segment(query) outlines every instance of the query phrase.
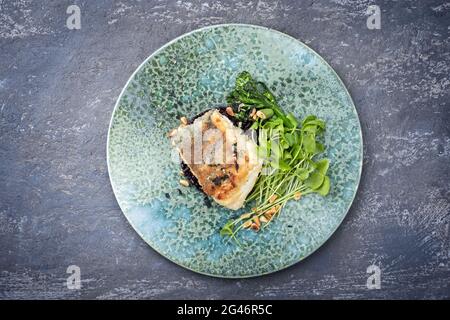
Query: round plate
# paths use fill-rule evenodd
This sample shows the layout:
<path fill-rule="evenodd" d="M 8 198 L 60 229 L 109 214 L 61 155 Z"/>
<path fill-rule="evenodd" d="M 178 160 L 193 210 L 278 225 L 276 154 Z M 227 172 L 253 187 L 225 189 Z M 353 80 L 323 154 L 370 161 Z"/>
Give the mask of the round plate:
<path fill-rule="evenodd" d="M 155 250 L 172 261 L 193 271 L 218 277 L 247 277 L 267 274 L 287 267 L 303 259 L 322 245 L 340 225 L 354 199 L 362 169 L 362 138 L 359 120 L 352 100 L 344 85 L 330 66 L 316 53 L 298 40 L 277 31 L 253 25 L 229 24 L 202 28 L 181 36 L 165 45 L 150 56 L 133 74 L 123 90 L 115 107 L 109 129 L 107 151 L 109 173 L 114 192 L 122 211 L 139 235 Z M 239 234 L 243 247 L 220 236 L 219 231 L 226 221 L 240 213 L 223 208 L 213 202 L 209 203 L 197 189 L 180 186 L 180 167 L 166 133 L 178 126 L 180 116 L 190 117 L 213 106 L 224 105 L 226 96 L 233 88 L 236 75 L 246 69 L 258 80 L 265 82 L 273 91 L 283 109 L 301 118 L 312 113 L 326 121 L 327 129 L 325 135 L 326 155 L 330 160 L 331 191 L 325 198 L 315 194 L 305 196 L 299 201 L 290 201 L 270 227 L 261 232 L 244 231 Z"/>

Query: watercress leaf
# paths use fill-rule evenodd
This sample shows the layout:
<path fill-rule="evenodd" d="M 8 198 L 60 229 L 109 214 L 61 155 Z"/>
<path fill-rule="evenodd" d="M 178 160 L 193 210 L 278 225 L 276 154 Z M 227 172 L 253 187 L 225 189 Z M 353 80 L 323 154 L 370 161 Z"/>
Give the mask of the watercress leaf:
<path fill-rule="evenodd" d="M 283 120 L 282 119 L 277 117 L 275 121 L 274 119 L 275 124 L 278 126 L 283 125 Z"/>
<path fill-rule="evenodd" d="M 300 144 L 301 140 L 301 133 L 298 131 L 294 131 L 292 134 L 294 138 L 294 144 L 296 145 Z"/>
<path fill-rule="evenodd" d="M 291 127 L 297 127 L 298 123 L 295 117 L 292 113 L 290 113 L 285 117 L 289 120 L 288 121 L 291 125 Z"/>
<path fill-rule="evenodd" d="M 325 123 L 323 120 L 319 119 L 314 116 L 309 116 L 303 120 L 302 123 L 302 127 L 304 127 L 310 125 L 316 126 L 322 129 L 325 129 Z"/>
<path fill-rule="evenodd" d="M 328 176 L 325 176 L 322 184 L 315 192 L 323 196 L 325 196 L 329 193 L 330 187 L 330 180 Z"/>
<path fill-rule="evenodd" d="M 273 117 L 266 121 L 265 122 L 263 126 L 263 127 L 267 129 L 272 128 L 272 129 L 278 127 L 283 124 L 282 120 L 278 118 L 274 118 L 276 117 L 274 115 Z M 284 127 L 280 127 L 283 129 L 284 131 Z"/>
<path fill-rule="evenodd" d="M 311 172 L 315 170 L 316 170 L 316 166 L 317 166 L 315 162 L 309 158 L 306 158 L 305 160 L 306 162 L 309 166 L 309 171 Z"/>
<path fill-rule="evenodd" d="M 315 143 L 315 139 L 313 135 L 309 134 L 305 134 L 304 136 L 303 134 L 303 146 L 304 150 L 308 153 L 314 153 L 314 152 L 316 148 Z"/>
<path fill-rule="evenodd" d="M 329 160 L 326 158 L 320 160 L 315 163 L 316 165 L 316 170 L 322 174 L 322 175 L 326 175 L 327 171 L 329 167 Z"/>
<path fill-rule="evenodd" d="M 319 154 L 317 153 L 321 153 L 325 151 L 325 146 L 321 143 L 317 141 L 316 142 L 316 149 L 314 153 Z"/>
<path fill-rule="evenodd" d="M 296 174 L 299 179 L 303 181 L 306 181 L 304 180 L 308 179 L 309 175 L 309 171 L 307 169 L 303 168 L 302 169 L 301 167 L 296 169 Z"/>
<path fill-rule="evenodd" d="M 319 119 L 315 119 L 315 120 L 310 121 L 309 120 L 308 125 L 315 125 L 320 128 L 323 129 L 325 129 L 325 122 L 323 120 Z"/>
<path fill-rule="evenodd" d="M 284 139 L 280 141 L 280 143 L 283 149 L 288 149 L 290 147 L 288 142 Z"/>
<path fill-rule="evenodd" d="M 285 160 L 292 159 L 292 155 L 289 151 L 285 150 L 283 154 L 283 156 Z"/>
<path fill-rule="evenodd" d="M 273 128 L 274 126 L 273 122 L 269 120 L 270 121 L 266 121 L 262 124 L 262 128 L 266 130 L 269 129 Z"/>
<path fill-rule="evenodd" d="M 279 164 L 278 162 L 279 168 L 283 171 L 287 171 L 291 169 L 291 166 L 284 161 L 283 159 L 279 159 Z"/>
<path fill-rule="evenodd" d="M 313 115 L 308 115 L 307 118 L 306 116 L 302 122 L 302 127 L 306 125 L 307 122 L 308 124 L 308 122 L 316 119 L 317 117 Z"/>
<path fill-rule="evenodd" d="M 322 184 L 324 180 L 324 175 L 319 172 L 320 171 L 315 170 L 310 174 L 308 178 L 305 182 L 308 187 L 313 190 L 315 190 L 319 188 Z"/>
<path fill-rule="evenodd" d="M 294 145 L 296 141 L 296 137 L 295 137 L 294 133 L 285 133 L 285 135 L 284 136 L 289 145 L 289 146 L 293 146 Z"/>
<path fill-rule="evenodd" d="M 308 132 L 309 133 L 315 135 L 317 131 L 317 126 L 313 124 L 308 123 L 308 124 L 303 127 L 302 129 L 304 132 Z"/>
<path fill-rule="evenodd" d="M 282 133 L 284 133 L 284 125 L 282 122 L 278 124 L 275 128 L 277 130 Z"/>

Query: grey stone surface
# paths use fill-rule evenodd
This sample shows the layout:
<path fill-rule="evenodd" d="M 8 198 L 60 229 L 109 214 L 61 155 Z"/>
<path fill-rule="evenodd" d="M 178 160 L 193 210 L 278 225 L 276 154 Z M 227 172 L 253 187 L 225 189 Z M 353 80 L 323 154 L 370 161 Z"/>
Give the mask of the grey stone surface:
<path fill-rule="evenodd" d="M 95 1 L 0 1 L 0 298 L 208 298 L 450 298 L 450 105 L 450 3 L 437 1 L 265 1 Z M 152 250 L 129 225 L 119 209 L 110 186 L 106 164 L 106 141 L 108 125 L 115 101 L 131 73 L 152 52 L 175 37 L 202 26 L 229 22 L 240 22 L 267 26 L 294 36 L 317 51 L 335 68 L 350 90 L 360 115 L 365 143 L 363 176 L 355 202 L 342 225 L 326 244 L 306 260 L 281 272 L 253 279 L 227 280 L 198 275 L 175 265 Z M 65 25 L 67 6 L 74 3 L 81 7 L 82 30 L 68 30 Z M 81 290 L 68 290 L 65 285 L 67 267 L 73 263 L 81 267 L 82 284 Z M 366 28 L 366 7 L 376 2 L 382 10 L 380 31 Z M 371 263 L 381 267 L 381 290 L 368 290 L 366 269 Z"/>

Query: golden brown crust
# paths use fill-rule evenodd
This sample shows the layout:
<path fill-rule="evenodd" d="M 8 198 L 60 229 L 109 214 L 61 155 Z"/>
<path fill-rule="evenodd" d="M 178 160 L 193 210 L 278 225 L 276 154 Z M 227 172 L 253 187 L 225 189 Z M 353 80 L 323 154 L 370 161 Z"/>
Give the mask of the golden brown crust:
<path fill-rule="evenodd" d="M 216 110 L 213 110 L 196 120 L 193 125 L 198 121 L 202 121 L 197 124 L 202 132 L 202 139 L 201 162 L 188 161 L 194 158 L 186 159 L 183 149 L 179 147 L 179 151 L 183 159 L 189 167 L 205 193 L 213 198 L 221 204 L 232 209 L 236 209 L 242 205 L 245 198 L 252 188 L 261 169 L 261 163 L 257 161 L 250 162 L 250 153 L 256 153 L 256 144 L 243 134 L 241 129 L 234 127 L 230 121 Z M 196 152 L 192 142 L 183 146 L 190 149 L 191 155 Z M 237 149 L 238 142 L 247 144 L 251 148 Z M 183 129 L 190 129 L 186 127 L 177 129 L 179 134 L 183 134 Z M 218 147 L 221 152 L 218 156 L 214 152 Z M 215 162 L 205 161 L 214 156 Z"/>

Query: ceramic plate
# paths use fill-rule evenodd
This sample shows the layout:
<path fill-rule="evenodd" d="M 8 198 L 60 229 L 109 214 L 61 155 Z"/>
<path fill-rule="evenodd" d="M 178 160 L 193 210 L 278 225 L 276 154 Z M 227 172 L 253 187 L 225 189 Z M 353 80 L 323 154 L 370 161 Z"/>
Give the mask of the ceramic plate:
<path fill-rule="evenodd" d="M 253 25 L 230 24 L 207 27 L 186 34 L 168 43 L 151 55 L 133 74 L 123 90 L 114 109 L 109 130 L 107 150 L 109 174 L 115 195 L 123 213 L 140 236 L 155 250 L 172 261 L 193 271 L 218 277 L 247 277 L 267 274 L 287 267 L 303 259 L 320 247 L 340 225 L 354 198 L 359 182 L 362 166 L 362 138 L 358 116 L 351 98 L 344 85 L 330 66 L 316 53 L 298 40 L 277 31 Z M 204 200 L 204 196 L 193 187 L 188 188 L 180 186 L 179 163 L 175 160 L 167 133 L 179 124 L 180 115 L 190 117 L 213 106 L 224 105 L 226 96 L 233 87 L 236 75 L 243 70 L 249 71 L 255 78 L 268 84 L 278 98 L 280 106 L 300 118 L 313 113 L 327 122 L 327 130 L 325 135 L 326 155 L 330 160 L 331 191 L 327 197 L 311 194 L 298 201 L 290 201 L 278 218 L 263 232 L 241 232 L 239 236 L 244 244 L 242 248 L 220 236 L 219 231 L 228 219 L 240 214 Z"/>

